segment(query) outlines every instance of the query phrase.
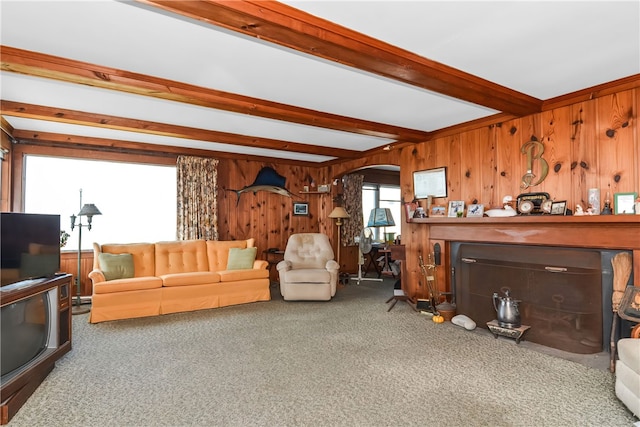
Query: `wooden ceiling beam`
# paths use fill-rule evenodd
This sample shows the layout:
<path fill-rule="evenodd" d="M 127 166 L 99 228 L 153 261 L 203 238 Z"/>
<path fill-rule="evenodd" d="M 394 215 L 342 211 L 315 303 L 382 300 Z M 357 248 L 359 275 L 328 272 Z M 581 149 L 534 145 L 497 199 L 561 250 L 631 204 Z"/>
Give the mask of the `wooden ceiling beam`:
<path fill-rule="evenodd" d="M 322 147 L 313 145 L 221 132 L 147 121 L 84 112 L 58 108 L 34 105 L 2 100 L 0 106 L 3 115 L 95 127 L 187 139 L 206 141 L 214 143 L 248 146 L 259 148 L 293 152 L 332 157 L 356 158 L 362 154 L 357 151 L 331 147 Z"/>
<path fill-rule="evenodd" d="M 428 137 L 428 132 L 400 127 L 332 114 L 202 87 L 155 77 L 39 53 L 0 45 L 1 66 L 4 71 L 113 90 L 248 115 L 370 136 L 388 139 L 414 142 L 425 141 Z"/>
<path fill-rule="evenodd" d="M 169 12 L 218 26 L 315 56 L 431 91 L 510 114 L 520 116 L 541 112 L 542 100 L 524 94 L 426 58 L 275 1 L 208 0 L 192 1 L 156 0 L 136 0 L 140 3 L 153 6 Z"/>
<path fill-rule="evenodd" d="M 145 143 L 110 139 L 44 132 L 39 132 L 20 130 L 15 132 L 15 139 L 22 143 L 39 146 L 72 149 L 94 150 L 101 152 L 108 152 L 132 154 L 137 154 L 174 159 L 181 155 L 221 158 L 233 160 L 243 160 L 260 161 L 270 163 L 274 162 L 312 167 L 317 167 L 322 164 L 303 161 L 225 152 L 210 150 Z"/>

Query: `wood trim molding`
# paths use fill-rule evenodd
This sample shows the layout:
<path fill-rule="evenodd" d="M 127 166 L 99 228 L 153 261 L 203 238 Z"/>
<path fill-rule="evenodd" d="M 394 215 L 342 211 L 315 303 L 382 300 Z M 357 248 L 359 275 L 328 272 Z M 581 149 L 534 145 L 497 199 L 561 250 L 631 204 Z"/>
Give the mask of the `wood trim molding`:
<path fill-rule="evenodd" d="M 218 0 L 179 2 L 168 0 L 137 0 L 141 3 L 257 38 L 331 61 L 346 65 L 401 82 L 511 114 L 524 115 L 540 112 L 542 104 L 540 100 L 418 55 L 275 1 L 232 1 Z"/>
<path fill-rule="evenodd" d="M 546 111 L 590 100 L 623 91 L 640 87 L 640 74 L 636 74 L 631 76 L 588 88 L 564 95 L 543 101 L 543 111 Z"/>
<path fill-rule="evenodd" d="M 280 150 L 333 157 L 356 158 L 362 155 L 359 151 L 328 147 L 313 146 L 306 144 L 214 131 L 167 124 L 85 112 L 2 100 L 0 106 L 4 115 L 96 127 L 187 139 L 194 139 L 216 143 L 242 145 L 250 145 L 257 148 Z"/>
<path fill-rule="evenodd" d="M 102 88 L 238 113 L 318 127 L 389 139 L 416 142 L 428 139 L 428 132 L 362 120 L 240 95 L 136 73 L 5 46 L 0 46 L 0 54 L 3 71 L 11 72 Z"/>

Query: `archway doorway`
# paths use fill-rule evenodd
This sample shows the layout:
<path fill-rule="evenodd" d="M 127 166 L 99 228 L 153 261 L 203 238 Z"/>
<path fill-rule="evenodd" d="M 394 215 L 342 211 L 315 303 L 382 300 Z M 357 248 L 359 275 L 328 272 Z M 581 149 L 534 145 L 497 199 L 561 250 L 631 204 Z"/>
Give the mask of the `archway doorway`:
<path fill-rule="evenodd" d="M 344 271 L 354 274 L 358 272 L 360 257 L 357 244 L 357 240 L 363 228 L 367 227 L 371 210 L 377 208 L 388 208 L 391 212 L 395 225 L 384 228 L 373 227 L 374 241 L 380 245 L 384 245 L 385 237 L 384 233 L 393 233 L 394 238 L 401 235 L 402 213 L 400 182 L 400 169 L 399 165 L 380 164 L 356 168 L 343 173 L 337 178 L 341 181 L 344 176 L 352 174 L 362 175 L 362 182 L 359 194 L 361 198 L 358 204 L 357 212 L 353 212 L 353 208 L 350 208 L 350 216 L 359 215 L 358 227 L 352 227 L 346 230 L 342 237 L 341 258 Z M 378 276 L 375 266 L 368 261 L 366 275 Z"/>

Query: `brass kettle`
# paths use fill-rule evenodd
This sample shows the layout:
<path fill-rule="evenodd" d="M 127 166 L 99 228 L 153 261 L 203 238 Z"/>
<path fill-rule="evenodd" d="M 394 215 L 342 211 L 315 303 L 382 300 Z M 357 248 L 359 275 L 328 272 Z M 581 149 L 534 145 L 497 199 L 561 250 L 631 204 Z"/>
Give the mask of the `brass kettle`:
<path fill-rule="evenodd" d="M 517 328 L 521 326 L 521 318 L 518 307 L 519 300 L 513 299 L 509 294 L 509 290 L 504 290 L 504 297 L 499 296 L 497 292 L 494 292 L 493 297 L 493 302 L 497 315 L 497 320 L 500 327 L 509 328 Z"/>

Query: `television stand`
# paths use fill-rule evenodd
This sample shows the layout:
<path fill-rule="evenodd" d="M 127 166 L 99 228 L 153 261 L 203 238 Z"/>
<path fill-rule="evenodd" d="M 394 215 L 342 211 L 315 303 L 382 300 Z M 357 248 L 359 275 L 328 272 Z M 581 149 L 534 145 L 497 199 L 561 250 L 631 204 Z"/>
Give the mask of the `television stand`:
<path fill-rule="evenodd" d="M 53 369 L 55 364 L 45 365 L 39 372 L 34 372 L 33 375 L 27 383 L 20 389 L 3 402 L 0 407 L 0 425 L 8 424 L 13 417 Z"/>

